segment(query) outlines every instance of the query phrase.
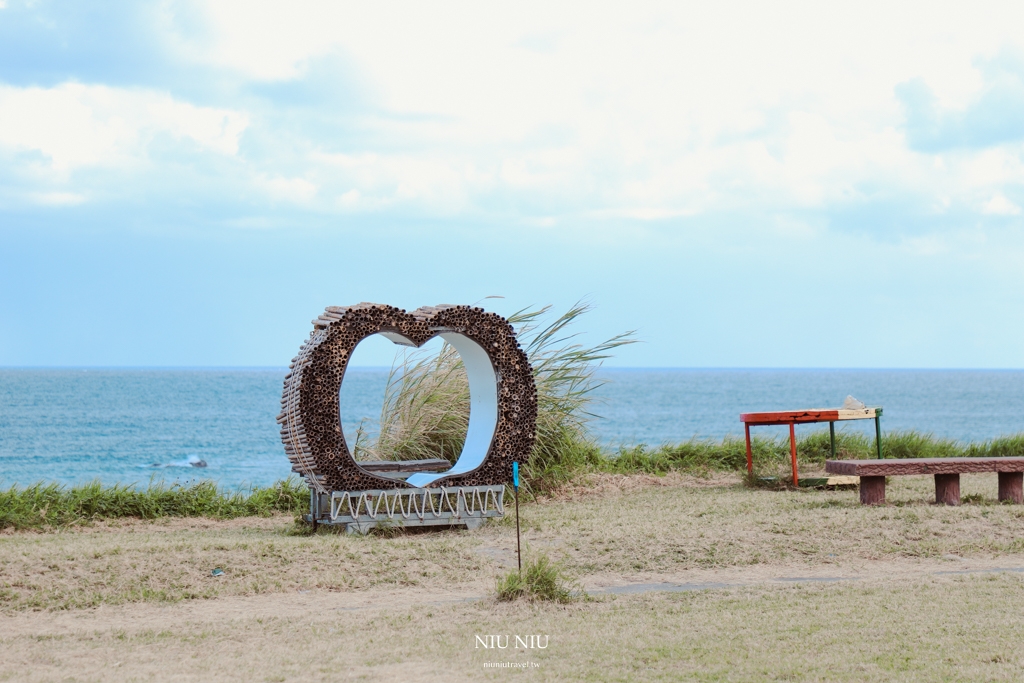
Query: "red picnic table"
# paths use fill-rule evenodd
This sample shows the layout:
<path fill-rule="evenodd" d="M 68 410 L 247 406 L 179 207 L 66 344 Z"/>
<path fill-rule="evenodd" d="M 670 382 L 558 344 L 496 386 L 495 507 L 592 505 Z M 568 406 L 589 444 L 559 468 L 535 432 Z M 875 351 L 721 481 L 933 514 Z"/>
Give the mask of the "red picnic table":
<path fill-rule="evenodd" d="M 866 419 L 874 419 L 876 430 L 876 444 L 878 459 L 882 458 L 881 444 L 880 417 L 883 411 L 881 407 L 864 408 L 858 409 L 814 409 L 787 411 L 744 413 L 739 416 L 745 427 L 747 464 L 748 474 L 753 474 L 753 464 L 750 431 L 750 426 L 773 425 L 789 425 L 789 432 L 793 485 L 798 486 L 797 455 L 795 433 L 795 424 L 829 422 L 831 453 L 833 460 L 836 455 L 834 423 L 838 421 Z"/>

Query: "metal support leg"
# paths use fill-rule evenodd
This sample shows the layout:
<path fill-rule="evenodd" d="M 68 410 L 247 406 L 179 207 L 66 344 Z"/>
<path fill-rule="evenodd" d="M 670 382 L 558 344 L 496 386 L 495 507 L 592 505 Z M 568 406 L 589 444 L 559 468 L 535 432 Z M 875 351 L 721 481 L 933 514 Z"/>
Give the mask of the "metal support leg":
<path fill-rule="evenodd" d="M 883 458 L 882 451 L 881 438 L 880 421 L 880 417 L 876 415 L 875 419 L 876 435 L 876 448 L 878 460 Z"/>
<path fill-rule="evenodd" d="M 752 447 L 751 444 L 750 427 L 748 423 L 744 423 L 745 428 L 746 446 L 747 468 L 749 476 L 753 476 Z"/>
<path fill-rule="evenodd" d="M 830 436 L 830 447 L 831 457 L 833 460 L 836 459 L 835 431 L 834 426 L 834 422 L 829 422 Z"/>
<path fill-rule="evenodd" d="M 795 432 L 795 424 L 791 422 L 789 426 L 790 432 L 790 442 L 793 486 L 799 486 L 797 466 L 797 452 Z"/>
<path fill-rule="evenodd" d="M 311 490 L 310 495 L 310 516 L 313 533 L 317 532 L 319 513 L 319 507 L 320 495 L 315 491 Z"/>

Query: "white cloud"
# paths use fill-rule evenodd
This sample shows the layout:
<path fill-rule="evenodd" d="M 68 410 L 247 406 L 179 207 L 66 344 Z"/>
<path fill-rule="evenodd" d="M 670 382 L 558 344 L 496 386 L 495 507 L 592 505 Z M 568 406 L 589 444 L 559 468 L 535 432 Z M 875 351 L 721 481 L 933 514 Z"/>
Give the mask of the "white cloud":
<path fill-rule="evenodd" d="M 310 181 L 303 178 L 285 178 L 280 176 L 271 178 L 259 176 L 256 183 L 274 199 L 283 200 L 299 203 L 307 203 L 314 199 L 319 189 L 317 185 Z"/>
<path fill-rule="evenodd" d="M 402 206 L 440 215 L 466 211 L 513 211 L 534 222 L 574 215 L 649 221 L 721 211 L 819 210 L 871 201 L 874 192 L 945 211 L 963 205 L 973 208 L 1024 183 L 1020 150 L 1003 148 L 929 155 L 910 151 L 901 128 L 905 114 L 893 88 L 912 78 L 923 78 L 943 106 L 962 106 L 986 85 L 976 63 L 1003 46 L 1024 46 L 1016 28 L 1024 22 L 1024 6 L 996 2 L 935 12 L 927 5 L 722 2 L 695 6 L 669 2 L 598 5 L 590 3 L 341 4 L 328 0 L 216 0 L 198 6 L 206 23 L 193 39 L 168 20 L 162 27 L 179 54 L 197 65 L 231 71 L 243 81 L 286 81 L 304 78 L 316 60 L 327 56 L 349 69 L 337 82 L 359 82 L 360 91 L 342 114 L 279 95 L 232 100 L 239 89 L 209 88 L 226 99 L 221 107 L 198 106 L 156 91 L 67 83 L 51 88 L 0 87 L 0 146 L 39 152 L 47 163 L 25 162 L 59 173 L 90 166 L 130 167 L 145 162 L 155 143 L 170 140 L 186 149 L 238 157 L 240 138 L 252 125 L 269 144 L 249 146 L 239 177 L 272 200 L 338 211 L 388 211 Z M 337 83 L 308 83 L 309 90 L 331 90 Z"/>
<path fill-rule="evenodd" d="M 982 213 L 986 214 L 1008 216 L 1021 214 L 1021 208 L 1001 194 L 996 194 L 982 206 Z"/>
<path fill-rule="evenodd" d="M 337 197 L 337 205 L 347 210 L 373 210 L 403 204 L 412 204 L 446 214 L 466 207 L 467 200 L 466 193 L 470 188 L 478 189 L 487 182 L 488 175 L 479 172 L 463 160 L 432 156 L 361 154 L 356 155 L 316 152 L 309 156 L 310 161 L 321 166 L 321 173 L 331 177 L 333 183 L 341 188 Z"/>
<path fill-rule="evenodd" d="M 544 216 L 533 219 L 528 219 L 525 224 L 541 228 L 549 228 L 557 225 L 557 220 L 553 217 L 547 216 Z"/>
<path fill-rule="evenodd" d="M 203 150 L 230 155 L 237 153 L 239 139 L 248 124 L 248 116 L 237 111 L 197 106 L 176 100 L 164 93 L 75 83 L 64 83 L 51 88 L 0 86 L 0 145 L 17 150 L 38 152 L 48 159 L 51 169 L 62 173 L 84 167 L 99 166 L 129 166 L 144 158 L 149 144 L 159 135 L 169 135 L 173 140 L 190 143 Z"/>
<path fill-rule="evenodd" d="M 949 253 L 950 247 L 947 240 L 943 236 L 930 235 L 922 237 L 911 237 L 902 241 L 901 245 L 903 249 L 913 256 L 933 257 Z"/>
<path fill-rule="evenodd" d="M 349 208 L 355 208 L 359 206 L 361 195 L 360 191 L 356 189 L 352 189 L 342 194 L 338 200 L 339 205 Z"/>
<path fill-rule="evenodd" d="M 37 204 L 52 206 L 72 206 L 80 204 L 86 201 L 86 196 L 82 194 L 70 192 L 51 191 L 49 192 L 34 192 L 29 194 L 30 201 Z"/>
<path fill-rule="evenodd" d="M 910 152 L 899 129 L 904 113 L 893 92 L 896 85 L 916 76 L 925 79 L 943 106 L 959 106 L 984 86 L 975 59 L 1022 41 L 1015 27 L 1024 23 L 1024 6 L 996 2 L 935 12 L 926 5 L 725 2 L 699 6 L 654 2 L 617 5 L 526 3 L 342 4 L 321 0 L 282 4 L 268 1 L 221 0 L 202 6 L 210 25 L 202 43 L 182 43 L 193 59 L 226 67 L 259 81 L 300 79 L 311 61 L 331 53 L 347 60 L 375 103 L 359 124 L 368 128 L 364 150 L 327 164 L 345 170 L 334 202 L 343 207 L 383 208 L 411 200 L 444 212 L 478 206 L 495 190 L 557 199 L 562 211 L 612 212 L 644 219 L 746 206 L 820 207 L 863 200 L 861 185 L 888 185 L 895 192 L 974 205 L 980 180 L 970 180 L 971 154 L 938 159 Z"/>

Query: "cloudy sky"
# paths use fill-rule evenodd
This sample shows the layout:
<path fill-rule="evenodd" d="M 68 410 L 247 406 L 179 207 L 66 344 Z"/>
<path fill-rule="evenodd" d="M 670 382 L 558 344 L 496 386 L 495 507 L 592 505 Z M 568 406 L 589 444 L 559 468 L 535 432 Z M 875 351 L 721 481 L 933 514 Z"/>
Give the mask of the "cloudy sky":
<path fill-rule="evenodd" d="M 614 365 L 749 367 L 1024 367 L 1024 3 L 602 3 L 78 2 L 0 0 L 0 366 L 279 366 L 288 363 L 322 306 L 373 300 L 403 306 L 480 302 L 504 314 L 530 305 L 593 302 L 584 340 L 636 328 L 644 342 L 621 353 Z M 366 364 L 387 364 L 389 349 L 364 353 Z"/>

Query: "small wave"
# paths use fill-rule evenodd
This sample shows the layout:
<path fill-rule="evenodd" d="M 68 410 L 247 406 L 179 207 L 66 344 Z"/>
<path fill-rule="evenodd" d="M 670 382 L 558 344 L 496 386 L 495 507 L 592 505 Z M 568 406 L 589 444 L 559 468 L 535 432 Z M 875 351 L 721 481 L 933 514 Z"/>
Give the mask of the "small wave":
<path fill-rule="evenodd" d="M 140 468 L 159 468 L 182 467 L 188 467 L 205 468 L 208 466 L 206 461 L 195 455 L 190 455 L 187 459 L 175 461 L 166 464 L 160 463 L 154 463 L 150 465 L 139 465 Z"/>

